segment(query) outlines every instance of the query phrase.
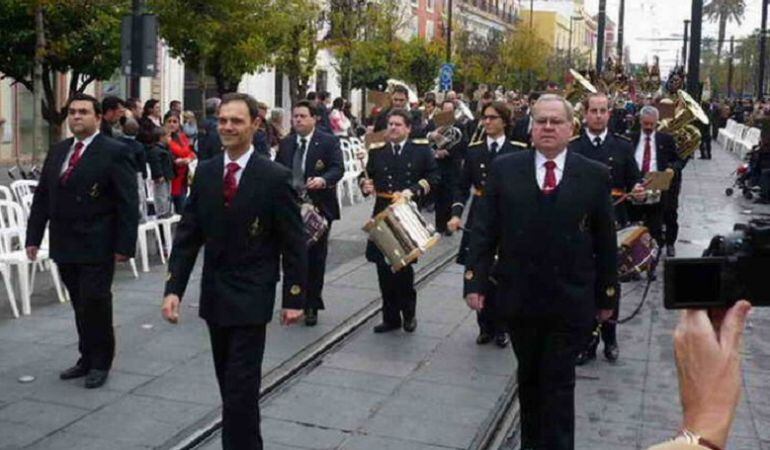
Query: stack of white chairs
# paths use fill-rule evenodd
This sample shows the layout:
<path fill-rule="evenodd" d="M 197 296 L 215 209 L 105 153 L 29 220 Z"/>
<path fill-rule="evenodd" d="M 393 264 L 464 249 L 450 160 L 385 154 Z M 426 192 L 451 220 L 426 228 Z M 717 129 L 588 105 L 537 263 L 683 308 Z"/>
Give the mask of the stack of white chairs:
<path fill-rule="evenodd" d="M 362 171 L 360 160 L 357 158 L 357 154 L 361 147 L 360 140 L 353 141 L 352 138 L 340 138 L 340 145 L 343 157 L 344 174 L 338 185 L 338 200 L 342 203 L 342 198 L 347 197 L 351 205 L 364 199 L 358 187 L 358 179 Z"/>
<path fill-rule="evenodd" d="M 155 239 L 157 247 L 159 251 L 162 264 L 166 265 L 166 252 L 161 235 L 161 223 L 155 214 L 148 216 L 146 221 L 139 224 L 138 231 L 137 245 L 142 264 L 142 272 L 149 272 L 149 254 L 147 234 L 151 232 Z M 146 200 L 148 204 L 154 204 L 154 187 L 152 179 L 149 175 L 144 186 L 146 190 Z M 151 173 L 150 168 L 148 163 L 147 168 L 147 174 Z M 167 237 L 167 242 L 170 238 L 170 233 Z"/>
<path fill-rule="evenodd" d="M 719 129 L 717 137 L 718 142 L 723 148 L 727 149 L 727 142 L 735 137 L 735 133 L 738 125 L 740 125 L 732 119 L 728 119 L 727 123 L 725 128 Z"/>
<path fill-rule="evenodd" d="M 761 129 L 753 127 L 749 128 L 747 127 L 741 136 L 733 140 L 733 151 L 736 153 L 742 158 L 757 145 L 758 145 L 760 141 Z"/>

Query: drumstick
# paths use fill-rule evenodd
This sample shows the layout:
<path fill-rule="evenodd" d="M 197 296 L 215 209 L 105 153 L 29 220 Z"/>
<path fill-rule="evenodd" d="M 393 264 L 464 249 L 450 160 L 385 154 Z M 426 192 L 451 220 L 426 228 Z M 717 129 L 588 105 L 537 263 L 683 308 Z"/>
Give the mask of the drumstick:
<path fill-rule="evenodd" d="M 613 206 L 617 206 L 625 201 L 630 197 L 634 195 L 633 192 L 627 192 L 622 195 L 618 200 L 613 203 Z M 651 180 L 645 180 L 641 186 L 646 188 L 650 184 Z"/>

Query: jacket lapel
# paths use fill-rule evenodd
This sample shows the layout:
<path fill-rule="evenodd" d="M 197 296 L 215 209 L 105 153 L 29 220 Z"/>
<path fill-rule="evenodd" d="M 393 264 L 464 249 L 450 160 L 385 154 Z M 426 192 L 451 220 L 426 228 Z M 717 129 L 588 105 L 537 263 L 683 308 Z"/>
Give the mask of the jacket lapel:
<path fill-rule="evenodd" d="M 515 179 L 518 185 L 514 190 L 520 192 L 527 205 L 524 211 L 531 211 L 537 201 L 537 197 L 540 190 L 537 179 L 535 169 L 535 150 L 525 150 L 529 153 L 525 165 L 518 168 L 518 175 Z M 519 195 L 515 191 L 514 195 Z"/>
<path fill-rule="evenodd" d="M 319 154 L 320 148 L 320 141 L 317 130 L 313 135 L 313 137 L 311 141 L 308 145 L 305 161 L 305 177 L 308 178 L 310 173 L 314 171 L 316 160 L 320 159 L 321 155 Z"/>
<path fill-rule="evenodd" d="M 228 209 L 229 212 L 233 213 L 237 213 L 238 211 L 248 207 L 248 201 L 251 197 L 251 194 L 257 182 L 257 173 L 256 168 L 257 160 L 259 157 L 255 151 L 249 159 L 241 175 L 239 182 L 237 191 L 232 203 Z M 220 177 L 220 183 L 223 183 L 223 177 Z"/>
<path fill-rule="evenodd" d="M 567 152 L 561 180 L 559 184 L 559 188 L 556 202 L 560 210 L 567 210 L 568 206 L 573 204 L 573 200 L 575 195 L 578 190 L 580 173 L 576 171 L 576 166 L 575 155 L 568 151 Z"/>

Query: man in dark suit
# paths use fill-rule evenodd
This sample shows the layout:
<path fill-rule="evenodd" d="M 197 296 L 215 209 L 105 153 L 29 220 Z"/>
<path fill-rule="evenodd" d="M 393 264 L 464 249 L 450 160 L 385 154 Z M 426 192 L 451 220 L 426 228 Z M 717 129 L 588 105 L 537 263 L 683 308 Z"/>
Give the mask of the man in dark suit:
<path fill-rule="evenodd" d="M 451 218 L 452 204 L 461 165 L 467 150 L 469 136 L 467 135 L 466 127 L 457 121 L 453 126 L 459 130 L 462 135 L 460 141 L 451 148 L 435 148 L 434 154 L 439 170 L 440 182 L 431 194 L 434 200 L 436 230 L 440 233 L 449 235 L 453 233 L 447 229 L 447 224 Z M 441 107 L 442 112 L 455 113 L 455 102 L 450 100 L 443 100 Z M 428 133 L 429 140 L 435 139 L 432 135 L 441 133 L 443 129 L 436 129 L 432 122 L 427 129 L 435 130 Z"/>
<path fill-rule="evenodd" d="M 617 197 L 625 193 L 636 192 L 639 196 L 645 191 L 640 183 L 641 174 L 636 164 L 631 143 L 627 138 L 610 133 L 608 126 L 610 118 L 609 99 L 605 93 L 589 94 L 584 103 L 585 109 L 585 131 L 578 138 L 571 141 L 569 151 L 577 153 L 589 159 L 602 163 L 610 169 L 612 196 Z M 617 342 L 615 322 L 619 315 L 619 300 L 615 305 L 611 321 L 601 324 L 601 339 L 604 343 L 604 354 L 608 361 L 615 362 L 619 357 L 619 348 Z M 594 335 L 591 333 L 585 337 L 589 343 L 588 347 L 578 355 L 577 364 L 582 365 L 596 358 L 597 341 L 590 338 Z M 625 226 L 628 222 L 625 201 L 614 207 L 615 220 L 619 226 Z M 620 285 L 615 288 L 620 299 Z M 593 329 L 599 324 L 595 323 Z"/>
<path fill-rule="evenodd" d="M 595 317 L 603 321 L 611 316 L 617 293 L 616 239 L 610 196 L 610 175 L 607 167 L 566 150 L 572 131 L 573 112 L 570 104 L 557 95 L 545 94 L 533 106 L 533 142 L 535 150 L 514 153 L 498 158 L 491 168 L 482 202 L 475 220 L 464 278 L 466 299 L 470 307 L 478 311 L 486 304 L 492 277 L 497 284 L 497 296 L 493 303 L 497 316 L 505 321 L 516 354 L 522 427 L 521 449 L 541 448 L 556 450 L 574 449 L 574 411 L 575 359 L 585 336 Z"/>
<path fill-rule="evenodd" d="M 222 421 L 222 443 L 225 450 L 263 448 L 259 424 L 260 419 L 258 403 L 261 379 L 261 366 L 265 343 L 266 324 L 272 319 L 276 284 L 279 278 L 279 260 L 283 263 L 283 306 L 281 322 L 288 325 L 301 319 L 305 295 L 304 289 L 307 267 L 307 249 L 296 194 L 291 184 L 291 171 L 255 153 L 251 140 L 258 125 L 257 101 L 245 94 L 234 93 L 223 96 L 219 114 L 219 134 L 226 150 L 224 155 L 200 163 L 182 219 L 178 227 L 170 259 L 162 312 L 164 317 L 173 324 L 178 321 L 180 300 L 184 294 L 200 248 L 205 245 L 199 314 L 206 322 L 209 330 L 216 374 L 223 402 Z"/>
<path fill-rule="evenodd" d="M 362 178 L 360 186 L 364 195 L 376 195 L 373 217 L 385 209 L 399 196 L 421 200 L 438 184 L 440 177 L 433 152 L 427 144 L 427 140 L 408 140 L 411 130 L 409 112 L 403 109 L 391 110 L 388 122 L 388 143 L 370 151 L 366 169 L 369 178 Z M 413 332 L 416 328 L 416 292 L 414 288 L 414 271 L 411 264 L 394 273 L 381 252 L 372 241 L 368 241 L 366 249 L 366 257 L 368 261 L 376 264 L 379 284 L 383 302 L 383 322 L 374 328 L 374 333 L 382 333 L 398 329 L 403 325 L 404 331 Z"/>
<path fill-rule="evenodd" d="M 644 222 L 653 237 L 661 247 L 666 246 L 667 256 L 675 256 L 675 250 L 674 246 L 678 232 L 677 218 L 678 198 L 681 182 L 681 172 L 686 163 L 677 156 L 675 141 L 671 135 L 656 131 L 660 112 L 653 106 L 644 106 L 640 112 L 640 120 L 641 133 L 636 133 L 631 136 L 635 151 L 634 158 L 643 176 L 650 171 L 674 171 L 674 177 L 669 190 L 663 194 L 661 202 L 654 204 L 629 206 L 629 213 L 631 220 Z M 667 227 L 665 239 L 663 233 L 664 213 Z"/>
<path fill-rule="evenodd" d="M 468 149 L 458 184 L 454 194 L 454 202 L 452 206 L 452 216 L 446 227 L 453 232 L 461 228 L 463 211 L 471 196 L 471 188 L 473 188 L 473 200 L 468 214 L 457 260 L 459 264 L 465 264 L 470 240 L 473 230 L 473 223 L 482 197 L 484 197 L 488 173 L 493 162 L 502 155 L 525 149 L 522 143 L 513 143 L 506 140 L 506 133 L 510 120 L 511 112 L 505 103 L 495 102 L 482 109 L 480 119 L 486 135 L 484 140 L 471 145 Z M 502 348 L 507 346 L 508 340 L 505 329 L 495 315 L 491 301 L 477 314 L 477 322 L 479 326 L 479 334 L 476 340 L 476 344 L 483 345 L 494 340 L 496 345 Z M 489 297 L 495 297 L 491 291 Z"/>
<path fill-rule="evenodd" d="M 408 110 L 409 107 L 408 102 L 408 90 L 403 86 L 395 84 L 390 95 L 390 106 L 387 108 L 382 110 L 375 120 L 374 129 L 375 132 L 381 131 L 388 128 L 388 118 L 391 111 L 395 109 L 403 109 Z M 410 128 L 413 134 L 416 131 L 414 125 L 413 120 L 410 116 Z"/>
<path fill-rule="evenodd" d="M 308 258 L 308 284 L 305 313 L 305 325 L 314 326 L 317 322 L 317 311 L 324 308 L 322 294 L 328 249 L 328 241 L 332 221 L 340 219 L 340 208 L 336 193 L 336 185 L 344 174 L 343 159 L 339 143 L 335 136 L 322 132 L 316 128 L 316 111 L 308 101 L 299 101 L 292 110 L 292 133 L 281 141 L 275 161 L 292 170 L 294 187 L 314 205 L 329 223 L 329 227 L 317 242 L 310 244 Z"/>
<path fill-rule="evenodd" d="M 83 94 L 76 94 L 67 102 L 68 125 L 74 136 L 53 146 L 46 159 L 34 197 L 27 226 L 26 251 L 30 260 L 35 260 L 46 229 L 50 224 L 50 256 L 57 263 L 61 277 L 70 294 L 78 332 L 80 357 L 76 365 L 60 373 L 60 379 L 72 379 L 86 376 L 85 388 L 97 388 L 105 383 L 114 355 L 115 342 L 112 321 L 112 299 L 111 288 L 115 262 L 124 262 L 134 255 L 137 237 L 138 215 L 137 179 L 130 151 L 121 143 L 99 133 L 101 107 L 96 98 Z"/>
<path fill-rule="evenodd" d="M 533 92 L 529 94 L 528 101 L 528 109 L 525 115 L 514 124 L 510 138 L 515 141 L 527 143 L 528 147 L 532 143 L 531 132 L 533 127 L 532 116 L 532 108 L 535 102 L 537 101 L 541 94 L 538 92 Z"/>
<path fill-rule="evenodd" d="M 101 107 L 102 111 L 102 118 L 100 126 L 100 132 L 108 137 L 116 137 L 114 134 L 115 130 L 120 124 L 121 119 L 124 118 L 125 112 L 125 104 L 123 100 L 115 96 L 107 96 L 103 98 Z"/>

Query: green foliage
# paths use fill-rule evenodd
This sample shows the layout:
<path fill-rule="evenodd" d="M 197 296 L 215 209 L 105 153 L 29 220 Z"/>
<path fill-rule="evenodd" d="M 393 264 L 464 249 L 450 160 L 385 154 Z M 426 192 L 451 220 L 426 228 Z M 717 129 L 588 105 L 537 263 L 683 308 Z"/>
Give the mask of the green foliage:
<path fill-rule="evenodd" d="M 56 129 L 66 117 L 66 111 L 57 107 L 57 98 L 54 79 L 60 73 L 72 72 L 68 95 L 83 91 L 94 80 L 108 79 L 120 65 L 120 24 L 122 15 L 128 11 L 129 4 L 128 0 L 38 0 L 1 0 L 0 5 L 0 73 L 33 91 L 32 73 L 34 68 L 36 36 L 34 19 L 36 7 L 40 4 L 43 10 L 46 46 L 43 52 L 43 85 L 44 89 L 43 116 Z"/>
<path fill-rule="evenodd" d="M 220 94 L 236 90 L 243 75 L 257 71 L 270 63 L 272 49 L 280 45 L 280 30 L 285 27 L 279 22 L 282 16 L 278 11 L 275 1 L 267 0 L 218 0 L 214 2 L 207 0 L 150 0 L 148 4 L 153 12 L 159 15 L 160 33 L 170 47 L 173 55 L 182 59 L 188 67 L 204 70 L 215 78 Z"/>
<path fill-rule="evenodd" d="M 740 25 L 744 16 L 746 7 L 745 0 L 712 0 L 704 6 L 703 11 L 704 15 L 712 22 L 718 22 L 718 38 L 716 51 L 718 60 L 721 59 L 722 49 L 725 40 L 727 23 L 734 21 Z"/>
<path fill-rule="evenodd" d="M 437 76 L 443 61 L 444 43 L 438 40 L 428 41 L 422 38 L 416 37 L 402 45 L 397 55 L 397 66 L 396 77 L 416 87 L 419 95 L 421 96 L 435 87 Z"/>
<path fill-rule="evenodd" d="M 280 44 L 273 53 L 275 67 L 288 77 L 290 85 L 290 94 L 293 105 L 298 99 L 305 97 L 307 85 L 314 72 L 319 48 L 318 35 L 318 25 L 321 18 L 321 11 L 317 3 L 312 0 L 286 0 L 283 7 L 278 13 L 277 26 L 281 26 L 280 34 L 281 38 Z"/>

